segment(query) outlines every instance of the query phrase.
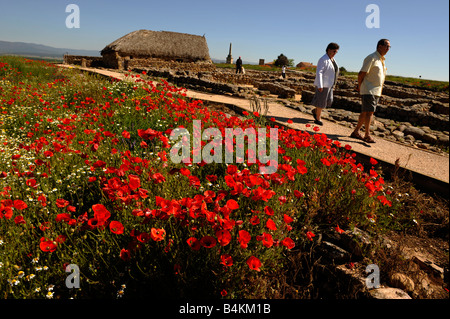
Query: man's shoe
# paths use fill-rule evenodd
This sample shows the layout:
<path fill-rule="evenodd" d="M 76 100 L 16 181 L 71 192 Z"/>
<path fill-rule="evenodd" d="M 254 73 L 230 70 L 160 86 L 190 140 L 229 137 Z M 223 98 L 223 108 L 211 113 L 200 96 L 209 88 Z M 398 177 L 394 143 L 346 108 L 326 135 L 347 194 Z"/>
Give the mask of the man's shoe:
<path fill-rule="evenodd" d="M 367 143 L 376 143 L 374 139 L 370 136 L 367 136 L 363 138 L 363 142 L 364 141 Z"/>
<path fill-rule="evenodd" d="M 360 134 L 359 132 L 355 131 L 353 131 L 350 136 L 351 137 L 361 140 L 365 140 L 364 139 Z"/>

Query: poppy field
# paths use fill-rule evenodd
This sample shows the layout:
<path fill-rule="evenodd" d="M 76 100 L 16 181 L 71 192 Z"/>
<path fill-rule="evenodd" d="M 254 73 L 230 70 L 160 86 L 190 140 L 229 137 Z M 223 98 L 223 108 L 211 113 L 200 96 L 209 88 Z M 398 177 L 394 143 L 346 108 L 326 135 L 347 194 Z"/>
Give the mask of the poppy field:
<path fill-rule="evenodd" d="M 0 57 L 0 298 L 130 298 L 153 296 L 165 298 L 272 298 L 277 296 L 277 277 L 285 268 L 290 253 L 308 251 L 321 232 L 345 232 L 356 226 L 372 234 L 409 225 L 413 218 L 401 210 L 401 204 L 392 197 L 394 190 L 387 187 L 375 160 L 371 160 L 372 166 L 369 170 L 356 161 L 350 147 L 331 140 L 319 131 L 313 134 L 282 127 L 256 113 L 240 118 L 209 110 L 202 101 L 187 99 L 183 89 L 172 86 L 163 80 L 149 80 L 142 74 L 128 75 L 132 82 L 97 77 L 74 69 L 64 69 L 45 62 L 9 57 Z M 225 128 L 269 127 L 278 129 L 278 167 L 274 174 L 259 174 L 260 163 L 173 163 L 168 153 L 176 142 L 170 139 L 171 131 L 180 127 L 191 130 L 193 120 L 200 120 L 204 128 L 212 127 L 224 132 Z M 79 288 L 67 288 L 67 264 L 79 267 Z M 238 143 L 235 148 L 246 147 Z"/>

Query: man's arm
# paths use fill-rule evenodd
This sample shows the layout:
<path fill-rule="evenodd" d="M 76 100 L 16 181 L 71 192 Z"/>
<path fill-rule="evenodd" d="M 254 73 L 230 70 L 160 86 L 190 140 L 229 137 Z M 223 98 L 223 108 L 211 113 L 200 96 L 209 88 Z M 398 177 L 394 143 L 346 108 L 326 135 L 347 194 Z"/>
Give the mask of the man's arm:
<path fill-rule="evenodd" d="M 360 88 L 363 81 L 367 73 L 367 72 L 360 71 L 358 74 L 358 85 L 357 89 L 359 93 L 360 92 Z"/>

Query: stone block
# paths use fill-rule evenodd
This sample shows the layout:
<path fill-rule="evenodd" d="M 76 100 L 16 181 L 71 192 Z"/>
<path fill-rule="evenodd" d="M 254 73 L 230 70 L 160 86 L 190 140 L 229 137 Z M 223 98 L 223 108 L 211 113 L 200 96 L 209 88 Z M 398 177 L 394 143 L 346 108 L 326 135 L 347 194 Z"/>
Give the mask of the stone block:
<path fill-rule="evenodd" d="M 386 287 L 384 288 L 373 289 L 368 292 L 370 294 L 372 298 L 377 299 L 412 299 L 406 292 L 402 290 L 397 288 Z"/>

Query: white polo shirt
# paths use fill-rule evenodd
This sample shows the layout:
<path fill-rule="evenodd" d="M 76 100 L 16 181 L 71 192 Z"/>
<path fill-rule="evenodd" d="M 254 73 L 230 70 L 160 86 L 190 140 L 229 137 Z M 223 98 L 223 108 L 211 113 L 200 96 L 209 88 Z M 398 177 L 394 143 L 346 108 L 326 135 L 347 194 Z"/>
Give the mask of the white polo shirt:
<path fill-rule="evenodd" d="M 363 95 L 368 94 L 378 96 L 382 96 L 382 89 L 385 79 L 387 70 L 385 64 L 385 59 L 377 50 L 364 59 L 363 65 L 360 71 L 367 73 L 362 82 L 360 89 L 360 94 Z"/>

